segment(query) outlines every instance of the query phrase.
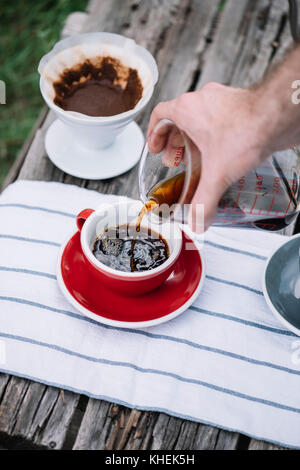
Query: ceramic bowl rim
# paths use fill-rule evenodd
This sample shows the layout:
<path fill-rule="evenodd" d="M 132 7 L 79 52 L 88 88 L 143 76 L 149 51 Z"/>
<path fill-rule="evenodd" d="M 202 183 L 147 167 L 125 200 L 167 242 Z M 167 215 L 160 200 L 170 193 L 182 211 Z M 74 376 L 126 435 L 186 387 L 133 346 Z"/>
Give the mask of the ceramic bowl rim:
<path fill-rule="evenodd" d="M 279 319 L 282 324 L 288 329 L 294 333 L 298 336 L 300 336 L 300 327 L 299 329 L 293 325 L 287 320 L 283 318 L 281 314 L 274 305 L 269 295 L 266 282 L 266 276 L 269 265 L 272 259 L 281 248 L 293 240 L 300 237 L 300 233 L 292 236 L 273 251 L 266 261 L 266 265 L 263 274 L 263 291 L 264 297 L 269 307 L 276 318 Z"/>

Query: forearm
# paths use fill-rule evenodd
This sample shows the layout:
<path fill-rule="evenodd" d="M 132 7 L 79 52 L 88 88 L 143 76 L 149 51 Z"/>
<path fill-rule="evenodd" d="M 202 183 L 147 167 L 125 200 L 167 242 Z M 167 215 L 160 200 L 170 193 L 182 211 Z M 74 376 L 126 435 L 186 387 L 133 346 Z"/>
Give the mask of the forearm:
<path fill-rule="evenodd" d="M 300 144 L 300 89 L 297 90 L 300 84 L 300 45 L 297 45 L 289 54 L 283 62 L 272 70 L 261 83 L 253 87 L 253 91 L 256 113 L 260 115 L 261 125 L 261 131 L 264 135 L 265 140 L 266 154 L 272 153 L 273 151 L 285 149 Z M 292 88 L 292 84 L 298 79 L 297 88 Z"/>

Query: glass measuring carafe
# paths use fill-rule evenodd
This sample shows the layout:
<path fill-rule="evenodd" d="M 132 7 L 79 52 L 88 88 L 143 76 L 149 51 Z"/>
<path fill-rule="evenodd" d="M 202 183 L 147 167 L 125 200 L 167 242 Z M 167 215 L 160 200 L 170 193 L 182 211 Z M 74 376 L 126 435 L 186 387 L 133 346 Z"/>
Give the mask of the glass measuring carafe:
<path fill-rule="evenodd" d="M 297 148 L 283 151 L 276 152 L 259 167 L 241 178 L 226 191 L 219 202 L 218 208 L 213 225 L 262 229 L 272 231 L 281 230 L 290 224 L 296 217 L 300 208 L 300 159 Z M 141 199 L 144 204 L 144 213 L 149 211 L 161 222 L 171 219 L 183 223 L 187 223 L 190 204 L 201 177 L 201 155 L 198 149 L 193 143 L 173 122 L 164 119 L 158 123 L 153 133 L 152 147 L 155 153 L 150 153 L 147 141 L 142 152 L 139 170 L 139 186 Z"/>

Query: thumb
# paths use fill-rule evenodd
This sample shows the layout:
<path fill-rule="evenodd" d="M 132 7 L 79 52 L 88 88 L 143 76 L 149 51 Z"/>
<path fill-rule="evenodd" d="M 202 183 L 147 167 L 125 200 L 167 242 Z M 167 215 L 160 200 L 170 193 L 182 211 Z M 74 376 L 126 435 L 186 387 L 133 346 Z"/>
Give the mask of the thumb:
<path fill-rule="evenodd" d="M 199 183 L 191 203 L 188 216 L 188 224 L 192 231 L 196 233 L 202 233 L 207 230 L 214 220 L 218 205 L 221 198 L 228 187 L 221 178 L 214 176 L 213 178 L 209 175 L 203 172 Z"/>

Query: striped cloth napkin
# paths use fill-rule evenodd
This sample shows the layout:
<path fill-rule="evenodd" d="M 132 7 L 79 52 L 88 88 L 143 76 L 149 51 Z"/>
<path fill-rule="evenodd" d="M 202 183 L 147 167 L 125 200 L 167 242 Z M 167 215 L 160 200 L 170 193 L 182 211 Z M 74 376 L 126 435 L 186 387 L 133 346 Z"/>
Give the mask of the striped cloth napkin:
<path fill-rule="evenodd" d="M 287 238 L 278 235 L 252 231 L 212 228 L 205 234 L 204 249 L 207 266 L 207 274 L 203 289 L 192 307 L 177 318 L 164 324 L 140 330 L 118 328 L 102 325 L 76 311 L 63 297 L 56 280 L 56 264 L 60 246 L 75 230 L 75 215 L 85 207 L 96 207 L 103 201 L 115 201 L 117 196 L 108 196 L 74 186 L 55 183 L 19 181 L 8 187 L 0 197 L 0 367 L 1 371 L 139 409 L 162 411 L 174 416 L 197 421 L 287 446 L 300 448 L 300 365 L 294 350 L 300 347 L 298 338 L 282 326 L 269 310 L 262 293 L 262 276 L 267 256 Z"/>

